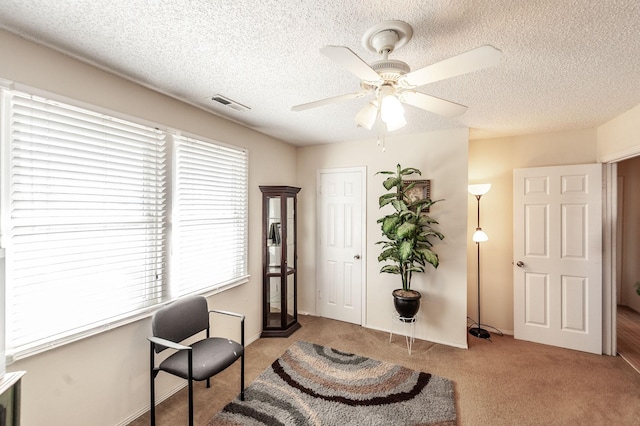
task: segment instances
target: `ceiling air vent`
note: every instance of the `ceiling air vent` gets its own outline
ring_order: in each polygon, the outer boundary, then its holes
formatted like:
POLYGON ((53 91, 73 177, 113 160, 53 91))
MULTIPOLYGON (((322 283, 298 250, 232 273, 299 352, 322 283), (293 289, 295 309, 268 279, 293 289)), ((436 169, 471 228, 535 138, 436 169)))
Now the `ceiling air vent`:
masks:
POLYGON ((246 106, 232 100, 221 95, 215 95, 210 99, 226 107, 233 109, 237 111, 243 111, 250 110, 250 108, 246 106))

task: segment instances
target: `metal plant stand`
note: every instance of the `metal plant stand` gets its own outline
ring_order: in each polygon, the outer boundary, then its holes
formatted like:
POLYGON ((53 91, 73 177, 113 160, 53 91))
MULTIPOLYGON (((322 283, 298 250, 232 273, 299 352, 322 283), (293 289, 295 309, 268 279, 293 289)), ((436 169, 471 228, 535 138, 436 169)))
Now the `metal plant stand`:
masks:
POLYGON ((415 342, 415 331, 416 317, 408 318, 402 317, 396 312, 394 312, 391 317, 391 328, 389 340, 390 344, 392 341, 394 329, 394 324, 398 324, 405 328, 405 337, 408 351, 409 355, 411 355, 413 343, 415 342))

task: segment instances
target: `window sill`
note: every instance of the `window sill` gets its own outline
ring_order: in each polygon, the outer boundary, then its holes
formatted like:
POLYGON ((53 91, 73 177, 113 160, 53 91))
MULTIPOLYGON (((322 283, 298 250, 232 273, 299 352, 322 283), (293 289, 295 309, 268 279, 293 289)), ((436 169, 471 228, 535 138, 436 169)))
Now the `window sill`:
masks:
MULTIPOLYGON (((21 347, 11 353, 7 350, 6 361, 6 365, 10 365, 17 361, 75 342, 136 322, 149 318, 160 308, 168 304, 175 299, 164 302, 114 318, 97 325, 88 326, 87 328, 64 335, 46 342, 41 342, 26 346, 21 347)), ((236 280, 211 288, 195 293, 206 297, 210 297, 232 289, 248 282, 251 276, 247 275, 236 280)))

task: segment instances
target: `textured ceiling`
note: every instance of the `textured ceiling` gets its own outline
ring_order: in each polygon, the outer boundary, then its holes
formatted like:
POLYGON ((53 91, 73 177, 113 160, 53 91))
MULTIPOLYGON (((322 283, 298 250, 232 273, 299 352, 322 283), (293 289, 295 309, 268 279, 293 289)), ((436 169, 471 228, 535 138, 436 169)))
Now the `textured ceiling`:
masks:
POLYGON ((300 112, 291 112, 291 106, 356 91, 360 80, 319 52, 324 45, 346 45, 369 64, 380 57, 362 48, 361 39, 367 29, 384 20, 401 20, 413 26, 413 39, 389 57, 407 62, 413 71, 487 43, 504 52, 499 66, 419 87, 419 91, 469 106, 464 115, 448 119, 407 105, 407 126, 396 133, 410 133, 469 126, 473 138, 527 134, 596 127, 640 103, 640 2, 636 0, 451 0, 447 1, 287 0, 157 0, 1 0, 0 5, 0 27, 83 60, 257 130, 296 145, 331 143, 373 137, 372 132, 356 126, 353 117, 367 101, 366 97, 300 112), (252 109, 240 112, 213 103, 209 98, 218 93, 252 109))

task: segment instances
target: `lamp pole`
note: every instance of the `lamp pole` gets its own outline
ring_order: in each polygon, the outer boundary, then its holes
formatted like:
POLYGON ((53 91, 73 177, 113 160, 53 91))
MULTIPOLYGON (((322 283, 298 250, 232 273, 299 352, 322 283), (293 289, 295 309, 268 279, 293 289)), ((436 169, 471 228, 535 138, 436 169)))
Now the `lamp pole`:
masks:
POLYGON ((479 338, 490 339, 490 333, 481 327, 481 305, 480 282, 480 242, 485 241, 488 239, 486 235, 482 230, 480 226, 480 199, 483 194, 474 194, 477 200, 477 227, 475 232, 473 238, 477 246, 477 286, 478 290, 477 299, 477 306, 478 314, 477 327, 472 327, 469 329, 469 333, 474 336, 479 338))

